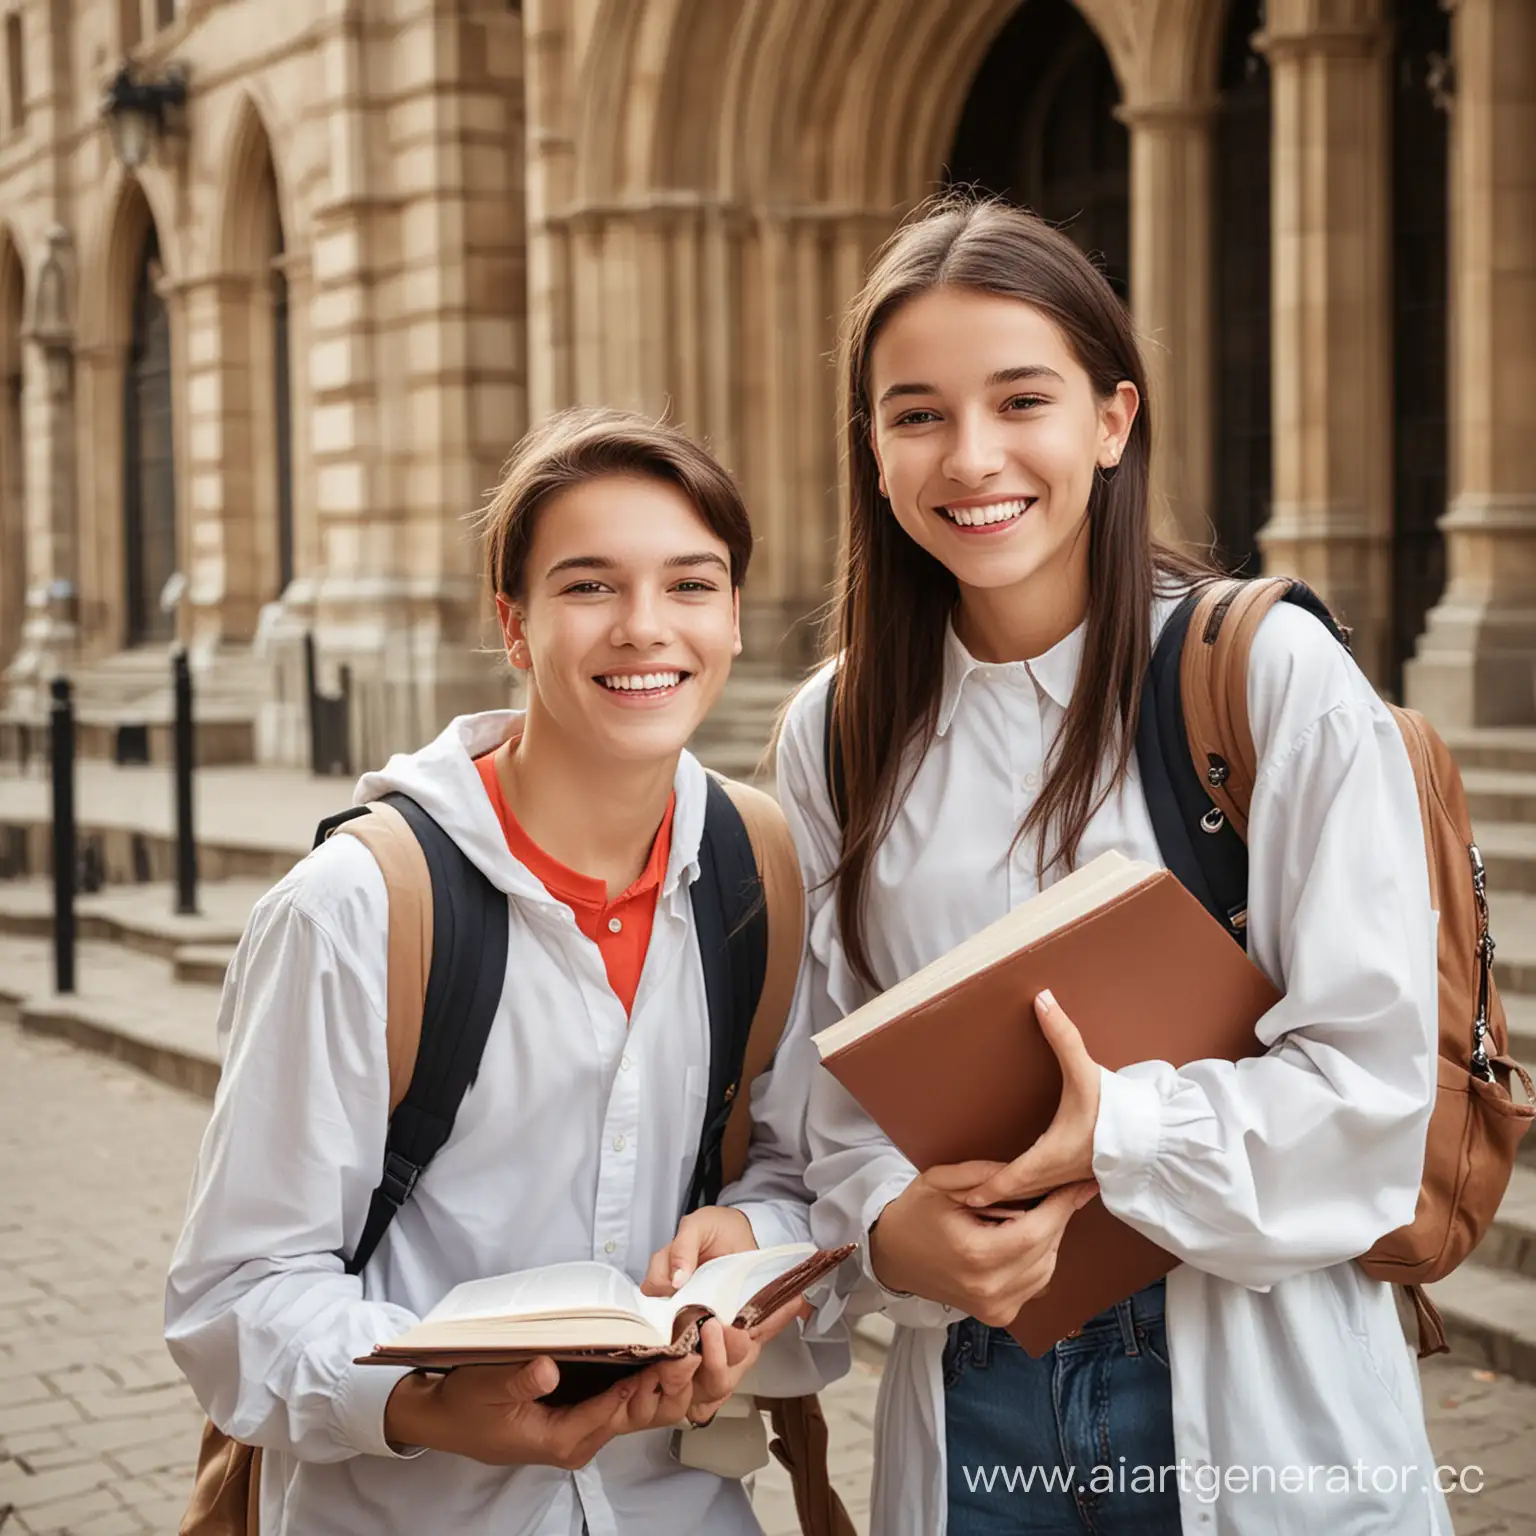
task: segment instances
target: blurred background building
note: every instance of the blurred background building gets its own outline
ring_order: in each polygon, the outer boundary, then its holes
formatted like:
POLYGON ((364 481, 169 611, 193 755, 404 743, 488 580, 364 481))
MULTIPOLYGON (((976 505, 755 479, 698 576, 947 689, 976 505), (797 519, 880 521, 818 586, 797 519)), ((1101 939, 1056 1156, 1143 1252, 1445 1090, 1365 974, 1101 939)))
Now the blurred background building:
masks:
POLYGON ((303 763, 309 754, 305 636, 313 637, 322 691, 348 667, 353 761, 422 740, 454 712, 503 698, 468 519, 527 423, 573 400, 662 410, 709 443, 743 481, 762 539, 746 602, 749 700, 769 700, 809 657, 838 537, 835 317, 900 214, 946 180, 980 184, 1063 222, 1103 263, 1146 335, 1156 380, 1160 514, 1168 532, 1215 544, 1233 565, 1302 574, 1343 609, 1371 677, 1452 728, 1536 720, 1536 0, 525 0, 0 0, 0 668, 12 720, 41 717, 40 685, 62 665, 74 672, 85 724, 146 719, 164 705, 166 641, 192 647, 207 754, 303 763))

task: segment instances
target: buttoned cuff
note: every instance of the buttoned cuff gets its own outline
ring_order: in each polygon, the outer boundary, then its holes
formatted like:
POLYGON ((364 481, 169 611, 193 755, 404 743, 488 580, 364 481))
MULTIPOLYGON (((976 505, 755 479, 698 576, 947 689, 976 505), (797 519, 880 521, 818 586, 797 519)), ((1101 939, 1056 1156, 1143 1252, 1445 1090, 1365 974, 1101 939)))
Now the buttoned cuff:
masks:
POLYGON ((424 1447, 408 1447, 398 1451, 386 1440, 384 1424, 386 1405, 397 1383, 411 1372, 409 1368, 351 1364, 340 1378, 333 1400, 334 1412, 343 1436, 359 1453, 404 1460, 423 1455, 424 1447))
POLYGON ((1101 1069, 1099 1107, 1094 1133, 1092 1169, 1110 1210, 1132 1199, 1155 1163, 1161 1142, 1161 1102, 1156 1083, 1101 1069))

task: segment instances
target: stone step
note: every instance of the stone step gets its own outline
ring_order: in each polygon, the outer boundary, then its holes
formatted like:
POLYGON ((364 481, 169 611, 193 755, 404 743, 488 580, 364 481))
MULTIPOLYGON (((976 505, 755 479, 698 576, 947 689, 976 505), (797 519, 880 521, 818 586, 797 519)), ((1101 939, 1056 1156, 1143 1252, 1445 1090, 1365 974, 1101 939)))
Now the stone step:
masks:
POLYGON ((1467 768, 1462 775, 1475 835, 1485 823, 1536 822, 1536 771, 1493 768, 1467 768))
POLYGON ((1486 1268, 1522 1277, 1536 1284, 1536 1169, 1524 1163, 1517 1163, 1494 1222, 1473 1255, 1473 1261, 1486 1268))
POLYGON ((1502 727, 1447 731, 1442 734, 1454 754, 1464 777, 1470 769, 1508 770, 1536 773, 1536 728, 1522 727, 1502 727))
POLYGON ((174 953, 172 975, 177 982, 186 982, 219 988, 223 985, 227 968, 235 953, 235 944, 192 944, 179 947, 174 953))
POLYGON ((1508 822, 1486 821, 1476 827, 1477 841, 1486 865, 1490 892, 1497 896, 1512 894, 1536 895, 1536 825, 1508 822))
MULTIPOLYGON (((192 945, 231 946, 239 940, 250 911, 267 886, 261 882, 200 883, 197 915, 176 914, 174 887, 165 884, 111 885, 76 899, 77 932, 80 939, 119 945, 160 960, 174 962, 180 949, 192 945)), ((49 881, 35 879, 0 883, 0 933, 49 939, 53 930, 52 887, 49 881)))
POLYGON ((118 1059, 160 1080, 211 1099, 219 1077, 216 1043, 218 992, 213 987, 170 981, 163 961, 112 942, 85 940, 77 949, 77 992, 65 996, 53 992, 52 947, 47 939, 0 935, 0 1009, 26 1029, 64 1039, 82 1047, 118 1059))
POLYGON ((1536 997, 1536 896, 1498 891, 1490 895, 1490 927, 1495 940, 1495 979, 1506 1000, 1512 996, 1536 997))
POLYGON ((1474 1262, 1465 1264, 1427 1290, 1441 1314, 1449 1342, 1455 1352, 1482 1362, 1489 1368, 1526 1382, 1536 1382, 1536 1281, 1474 1262))

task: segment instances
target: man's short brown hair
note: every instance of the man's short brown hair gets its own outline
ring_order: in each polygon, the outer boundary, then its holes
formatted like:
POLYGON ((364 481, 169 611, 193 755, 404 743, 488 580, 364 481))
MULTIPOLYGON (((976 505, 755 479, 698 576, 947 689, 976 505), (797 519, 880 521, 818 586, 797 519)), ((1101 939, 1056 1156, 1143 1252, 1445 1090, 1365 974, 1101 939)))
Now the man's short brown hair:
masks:
POLYGON ((582 484, 610 475, 634 475, 674 485, 693 506, 705 524, 729 549, 732 587, 742 585, 752 551, 753 537, 745 504, 731 476, 703 449, 678 430, 635 413, 606 408, 572 407, 556 413, 521 439, 507 463, 501 481, 481 516, 491 592, 517 602, 523 597, 527 561, 539 510, 553 497, 582 484))

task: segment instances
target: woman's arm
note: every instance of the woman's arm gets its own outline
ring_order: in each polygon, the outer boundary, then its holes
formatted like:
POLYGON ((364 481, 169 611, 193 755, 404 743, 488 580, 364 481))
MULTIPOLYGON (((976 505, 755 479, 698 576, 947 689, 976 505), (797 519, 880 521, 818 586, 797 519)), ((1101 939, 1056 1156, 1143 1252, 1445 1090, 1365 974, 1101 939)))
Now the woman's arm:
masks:
POLYGON ((1436 1079, 1437 1027, 1436 932, 1414 779, 1397 725, 1339 646, 1311 616, 1281 607, 1267 616, 1255 639, 1248 696, 1260 769, 1250 813, 1249 949, 1255 960, 1287 994, 1257 1027, 1268 1054, 1244 1062, 1201 1061, 1180 1069, 1153 1060, 1103 1077, 1092 1164, 1109 1210, 1197 1268, 1255 1289, 1358 1256, 1414 1216, 1436 1079))

